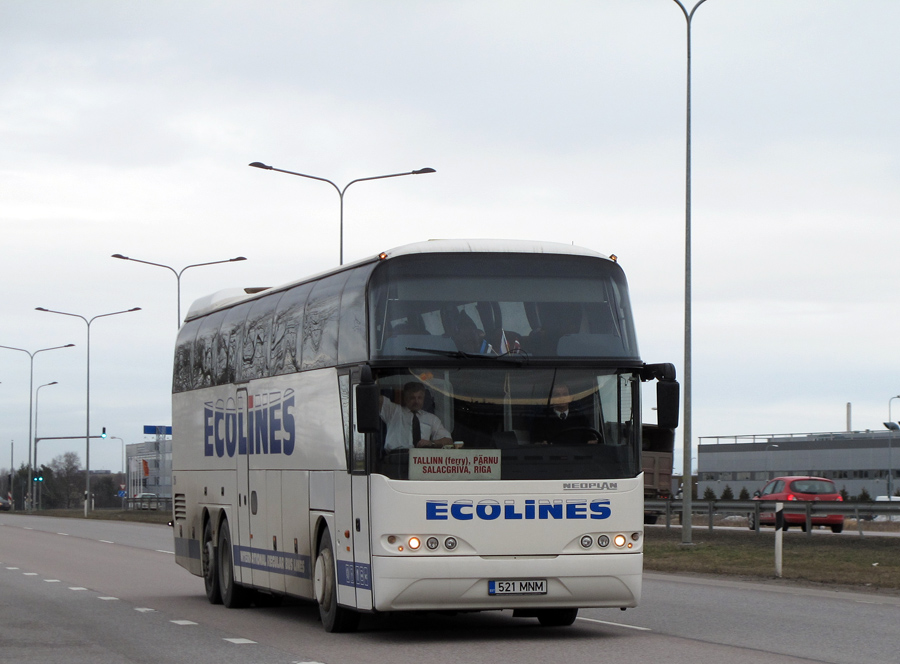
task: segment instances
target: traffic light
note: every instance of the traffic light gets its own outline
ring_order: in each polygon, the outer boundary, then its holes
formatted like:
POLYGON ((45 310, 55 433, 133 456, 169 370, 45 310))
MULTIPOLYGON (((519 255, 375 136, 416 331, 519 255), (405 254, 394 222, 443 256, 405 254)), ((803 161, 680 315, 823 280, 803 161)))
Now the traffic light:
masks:
POLYGON ((34 482, 43 482, 43 476, 41 475, 37 475, 39 476, 34 476, 33 479, 34 482))
POLYGON ((103 439, 107 438, 106 427, 104 427, 102 428, 101 437, 103 439))

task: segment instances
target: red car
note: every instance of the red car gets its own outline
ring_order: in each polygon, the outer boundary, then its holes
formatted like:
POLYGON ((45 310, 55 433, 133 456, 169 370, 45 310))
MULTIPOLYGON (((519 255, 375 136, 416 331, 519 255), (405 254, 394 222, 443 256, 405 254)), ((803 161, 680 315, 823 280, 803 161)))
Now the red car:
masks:
MULTIPOLYGON (((767 483, 762 490, 754 493, 754 500, 786 502, 795 501, 843 501, 842 497, 831 480, 823 478, 806 476, 776 477, 767 483)), ((811 520, 813 526, 820 525, 829 526, 834 533, 842 533, 844 522, 844 515, 826 515, 813 513, 811 520)), ((784 512, 783 530, 788 530, 789 526, 795 525, 806 531, 806 515, 802 513, 792 513, 784 512)), ((760 512, 760 525, 775 525, 774 512, 760 512)), ((749 516, 749 527, 755 530, 754 515, 749 516)))

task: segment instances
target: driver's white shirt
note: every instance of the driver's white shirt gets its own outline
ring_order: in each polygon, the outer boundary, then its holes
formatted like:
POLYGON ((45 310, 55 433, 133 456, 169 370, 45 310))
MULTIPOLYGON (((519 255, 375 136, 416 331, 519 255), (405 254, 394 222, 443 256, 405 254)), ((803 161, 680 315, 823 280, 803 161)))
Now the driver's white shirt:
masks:
MULTIPOLYGON (((382 420, 387 424, 387 431, 385 443, 385 450, 409 448, 414 447, 412 439, 412 411, 385 398, 383 401, 380 413, 382 420)), ((438 417, 425 411, 418 411, 422 439, 433 440, 452 437, 450 432, 446 430, 438 417)))

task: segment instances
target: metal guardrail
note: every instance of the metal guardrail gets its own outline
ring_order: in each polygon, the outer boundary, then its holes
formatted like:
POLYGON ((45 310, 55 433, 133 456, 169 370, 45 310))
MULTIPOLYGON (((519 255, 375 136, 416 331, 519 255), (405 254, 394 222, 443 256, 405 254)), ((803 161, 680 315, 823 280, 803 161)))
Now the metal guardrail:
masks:
MULTIPOLYGON (((856 519, 859 532, 863 536, 862 522, 881 515, 900 518, 900 501, 869 502, 819 501, 783 501, 783 513, 806 515, 806 533, 812 535, 812 516, 839 514, 856 519)), ((709 516, 709 531, 714 529, 714 516, 718 514, 723 515, 736 514, 754 517, 755 529, 759 533, 760 513, 775 512, 776 501, 752 500, 716 500, 712 501, 692 500, 692 514, 705 514, 709 516)), ((645 512, 657 513, 665 516, 666 528, 671 527, 672 516, 683 512, 683 500, 645 500, 645 512)))

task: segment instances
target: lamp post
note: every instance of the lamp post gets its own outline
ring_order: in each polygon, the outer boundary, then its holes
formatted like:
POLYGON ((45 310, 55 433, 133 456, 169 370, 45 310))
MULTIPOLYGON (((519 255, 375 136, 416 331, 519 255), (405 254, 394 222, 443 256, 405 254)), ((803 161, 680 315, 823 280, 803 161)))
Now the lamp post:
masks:
POLYGON ((768 444, 765 449, 766 473, 766 477, 767 481, 772 478, 770 476, 771 472, 770 467, 770 462, 769 464, 770 458, 768 452, 770 448, 775 449, 779 448, 779 444, 768 444))
POLYGON ((109 440, 118 439, 122 444, 122 472, 124 475, 125 469, 125 442, 122 438, 114 436, 109 436, 108 438, 109 440))
POLYGON ((343 212, 344 194, 349 186, 357 182, 390 178, 411 175, 427 174, 437 172, 432 168, 424 168, 407 172, 361 178, 356 179, 351 181, 341 189, 338 185, 328 179, 286 170, 276 168, 261 162, 252 162, 249 166, 262 169, 276 171, 315 180, 326 182, 334 187, 338 194, 340 199, 340 225, 339 264, 343 266, 343 212))
POLYGON ((889 418, 885 425, 891 432, 888 439, 888 469, 887 490, 888 500, 892 500, 893 496, 893 485, 892 476, 893 472, 892 467, 892 442, 895 431, 900 431, 900 425, 892 420, 891 407, 893 399, 900 399, 900 395, 889 398, 889 418))
POLYGON ((24 352, 29 355, 30 361, 29 404, 29 434, 28 438, 29 442, 28 463, 28 488, 23 495, 23 500, 30 495, 29 507, 28 512, 33 506, 33 498, 34 494, 32 485, 33 481, 32 449, 34 433, 33 425, 33 378, 34 356, 41 352, 63 348, 74 347, 74 344, 66 344, 66 345, 41 349, 32 352, 24 349, 5 346, 0 346, 2 348, 24 352))
MULTIPOLYGON (((685 190, 685 278, 684 301, 684 376, 683 383, 684 405, 683 430, 683 474, 690 477, 691 469, 692 424, 691 413, 692 362, 691 353, 691 169, 691 29, 692 19, 698 7, 707 0, 699 0, 689 12, 681 0, 674 0, 684 14, 687 26, 686 127, 686 167, 685 190)), ((690 494, 685 494, 682 531, 682 544, 692 544, 692 503, 690 494)))
POLYGON ((141 307, 135 307, 131 309, 97 315, 89 319, 81 315, 59 311, 51 310, 41 307, 35 309, 44 312, 78 318, 85 322, 87 330, 86 345, 87 366, 86 377, 86 431, 85 440, 86 446, 85 469, 85 500, 84 515, 86 519, 90 509, 90 331, 91 323, 100 318, 139 311, 141 307))
POLYGON ((170 270, 175 275, 177 284, 177 321, 176 326, 180 327, 182 321, 180 312, 181 308, 180 282, 181 276, 186 270, 191 268, 233 262, 246 261, 246 257, 240 256, 234 258, 221 260, 188 265, 183 268, 179 271, 170 266, 153 262, 128 257, 121 254, 114 254, 110 257, 160 267, 170 270))
MULTIPOLYGON (((35 394, 34 421, 34 457, 33 464, 36 471, 38 469, 37 462, 37 441, 38 425, 39 403, 39 393, 41 388, 58 384, 57 380, 49 383, 41 385, 36 389, 35 394)), ((32 481, 30 491, 32 506, 35 502, 34 488, 33 486, 34 482, 32 481)))

